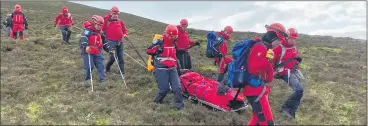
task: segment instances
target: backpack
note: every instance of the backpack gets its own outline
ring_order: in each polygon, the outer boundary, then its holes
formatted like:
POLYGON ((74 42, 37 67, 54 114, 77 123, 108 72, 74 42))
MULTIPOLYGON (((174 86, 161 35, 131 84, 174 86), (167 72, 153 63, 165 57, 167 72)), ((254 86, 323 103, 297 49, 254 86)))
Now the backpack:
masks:
POLYGON ((217 32, 212 31, 207 34, 207 42, 206 51, 206 55, 208 58, 212 58, 217 57, 219 53, 218 49, 219 47, 225 39, 223 36, 220 36, 215 33, 217 32))
MULTIPOLYGON (((153 71, 155 67, 154 68, 153 61, 154 61, 152 56, 150 54, 147 61, 147 69, 150 73, 151 72, 153 71)), ((155 34, 152 42, 154 42, 158 39, 162 38, 163 36, 159 34, 155 34)))
POLYGON ((250 49, 257 43, 261 43, 253 40, 242 40, 236 43, 235 43, 232 49, 232 52, 233 60, 229 65, 228 70, 229 68, 228 75, 228 83, 231 87, 232 88, 243 88, 246 84, 250 84, 251 86, 256 87, 263 85, 264 85, 264 81, 258 76, 255 76, 251 74, 247 71, 248 65, 248 55, 250 51, 250 49))

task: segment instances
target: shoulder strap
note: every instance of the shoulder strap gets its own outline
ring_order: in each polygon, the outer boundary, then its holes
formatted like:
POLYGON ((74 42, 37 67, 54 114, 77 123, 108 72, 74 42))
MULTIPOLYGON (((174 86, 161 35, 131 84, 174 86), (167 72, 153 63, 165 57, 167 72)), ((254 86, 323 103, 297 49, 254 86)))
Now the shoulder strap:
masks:
POLYGON ((285 54, 287 49, 291 49, 295 48, 296 50, 295 46, 288 48, 287 48, 281 44, 278 45, 280 45, 282 50, 281 55, 279 61, 279 65, 281 62, 281 61, 285 54))
POLYGON ((279 65, 281 63, 282 59, 284 56, 286 52, 286 48, 281 44, 279 44, 282 50, 279 61, 279 65))

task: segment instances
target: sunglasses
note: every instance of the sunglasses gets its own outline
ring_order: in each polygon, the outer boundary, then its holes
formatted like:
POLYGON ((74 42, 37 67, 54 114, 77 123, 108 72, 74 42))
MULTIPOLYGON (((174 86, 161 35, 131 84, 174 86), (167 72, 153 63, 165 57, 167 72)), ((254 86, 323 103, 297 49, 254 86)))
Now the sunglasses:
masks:
POLYGON ((272 27, 268 25, 265 25, 266 28, 274 30, 281 34, 282 36, 287 37, 289 36, 285 33, 286 32, 281 31, 278 29, 272 27))

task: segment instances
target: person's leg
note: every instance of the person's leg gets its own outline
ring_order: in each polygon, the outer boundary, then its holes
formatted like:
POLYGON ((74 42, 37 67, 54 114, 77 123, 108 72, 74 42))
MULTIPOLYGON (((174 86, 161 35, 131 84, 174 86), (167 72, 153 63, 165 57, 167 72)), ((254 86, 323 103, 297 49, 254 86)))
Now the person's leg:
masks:
POLYGON ((158 85, 159 91, 156 97, 155 98, 154 102, 160 104, 164 103, 163 102, 163 100, 166 96, 169 90, 169 71, 166 69, 160 69, 155 68, 154 74, 158 85))
MULTIPOLYGON (((110 54, 110 58, 106 65, 106 72, 110 72, 111 67, 115 61, 114 55, 117 55, 115 54, 110 54)), ((113 49, 115 50, 113 51, 117 51, 114 49, 116 49, 115 45, 116 47, 116 42, 107 40, 107 44, 113 49)))
POLYGON ((222 83, 222 82, 224 78, 226 65, 225 62, 224 57, 223 57, 218 60, 220 60, 219 63, 218 68, 219 66, 219 74, 217 80, 218 82, 222 83))
POLYGON ((85 76, 84 80, 86 81, 91 79, 90 74, 91 71, 90 72, 90 63, 91 65, 91 70, 93 69, 92 65, 93 63, 93 57, 86 53, 84 53, 82 54, 84 69, 85 76))
POLYGON ((183 62, 183 58, 180 57, 184 57, 181 55, 183 55, 181 51, 177 51, 176 54, 177 59, 177 63, 178 67, 177 66, 178 75, 180 76, 182 74, 180 70, 184 67, 183 64, 184 60, 183 62))
MULTIPOLYGON (((291 73, 290 76, 289 81, 287 76, 287 75, 282 76, 282 79, 287 83, 289 82, 289 84, 291 87, 293 91, 293 92, 288 98, 282 106, 282 109, 287 112, 289 112, 290 116, 293 118, 295 118, 295 115, 298 107, 300 103, 301 99, 303 95, 304 89, 303 85, 299 80, 295 74, 296 73, 291 73)), ((289 116, 288 114, 287 116, 289 116)))
POLYGON ((105 80, 106 78, 104 71, 104 57, 102 53, 103 52, 98 53, 100 54, 94 55, 94 62, 98 72, 99 80, 99 81, 102 85, 105 80))
POLYGON ((70 27, 66 27, 66 33, 67 31, 66 38, 66 42, 69 43, 70 43, 70 39, 72 32, 70 29, 70 27))
POLYGON ((23 30, 20 30, 19 33, 19 38, 20 40, 24 40, 23 30))
POLYGON ((60 31, 62 35, 62 40, 65 41, 66 41, 66 35, 67 37, 66 32, 67 34, 65 26, 61 26, 60 29, 60 31))
POLYGON ((125 75, 124 66, 124 52, 123 54, 124 49, 122 48, 124 48, 123 43, 120 42, 116 47, 116 52, 117 56, 116 54, 118 61, 118 63, 120 67, 120 69, 123 75, 124 73, 125 75))
POLYGON ((171 69, 169 74, 170 74, 169 80, 170 78, 170 83, 172 90, 174 94, 175 102, 175 107, 178 109, 182 109, 184 108, 184 104, 181 92, 181 87, 179 77, 177 71, 177 70, 178 69, 175 68, 171 69))
POLYGON ((255 101, 258 96, 247 96, 247 98, 252 107, 252 117, 250 121, 249 120, 248 125, 274 125, 272 112, 268 99, 268 94, 264 94, 257 103, 255 101))

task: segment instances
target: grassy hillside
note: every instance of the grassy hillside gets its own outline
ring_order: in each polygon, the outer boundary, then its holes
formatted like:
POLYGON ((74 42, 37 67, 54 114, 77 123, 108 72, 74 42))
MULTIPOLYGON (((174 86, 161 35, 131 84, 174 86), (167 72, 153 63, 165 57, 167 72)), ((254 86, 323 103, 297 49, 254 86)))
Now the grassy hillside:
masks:
MULTIPOLYGON (((92 14, 105 15, 108 11, 72 3, 64 2, 43 2, 19 2, 22 6, 24 12, 29 18, 29 29, 24 41, 14 41, 5 36, 1 30, 1 124, 127 124, 202 124, 245 125, 250 118, 250 108, 242 113, 228 113, 211 111, 202 106, 193 104, 186 100, 184 111, 175 111, 170 105, 172 98, 172 93, 167 96, 164 106, 153 104, 153 99, 157 92, 157 88, 154 77, 131 59, 126 56, 126 81, 129 88, 125 88, 118 72, 116 62, 112 67, 113 73, 107 75, 110 89, 105 91, 90 92, 90 88, 81 88, 74 86, 83 82, 83 69, 78 42, 80 30, 73 28, 72 45, 62 45, 60 32, 54 28, 52 23, 54 18, 60 11, 61 6, 67 5, 76 22, 76 26, 81 27, 82 22, 90 18, 92 14)), ((305 92, 297 116, 297 120, 288 120, 277 111, 290 93, 291 89, 278 79, 271 83, 272 91, 269 97, 276 124, 289 125, 310 125, 314 124, 347 125, 367 125, 366 116, 367 62, 367 46, 365 41, 348 38, 338 38, 322 36, 314 36, 302 35, 298 42, 298 47, 303 57, 302 70, 307 79, 305 83, 305 92)), ((167 24, 124 13, 119 16, 125 21, 130 32, 130 38, 146 58, 145 49, 150 43, 154 33, 161 33, 167 24)), ((191 50, 195 70, 211 78, 216 69, 212 64, 212 59, 206 58, 204 54, 204 45, 202 48, 196 47, 191 50)), ((10 1, 5 2, 1 1, 1 17, 12 11, 15 2, 10 1)), ((260 35, 255 33, 236 32, 232 38, 232 42, 260 35)), ((191 37, 205 44, 205 31, 190 29, 191 37)), ((128 43, 125 47, 127 53, 139 60, 137 55, 128 43)), ((94 69, 93 77, 97 88, 97 75, 94 69)), ((106 62, 109 57, 104 51, 106 62)))

